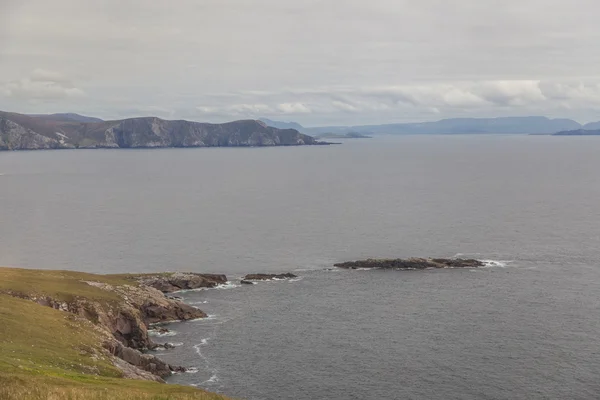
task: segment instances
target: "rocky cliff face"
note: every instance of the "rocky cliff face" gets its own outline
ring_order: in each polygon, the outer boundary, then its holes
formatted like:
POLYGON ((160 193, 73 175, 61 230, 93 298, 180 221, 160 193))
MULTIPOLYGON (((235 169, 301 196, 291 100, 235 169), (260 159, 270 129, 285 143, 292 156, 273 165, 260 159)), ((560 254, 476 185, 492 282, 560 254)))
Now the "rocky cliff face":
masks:
POLYGON ((310 136, 305 135, 294 129, 279 129, 271 127, 260 121, 254 120, 237 121, 223 124, 212 124, 184 121, 168 121, 153 117, 128 119, 115 121, 83 122, 47 116, 31 116, 13 113, 0 112, 0 149, 9 150, 69 148, 144 148, 167 147, 216 147, 239 146, 289 146, 322 144, 310 136))
MULTIPOLYGON (((182 368, 172 366, 152 355, 143 352, 158 347, 148 335, 148 329, 151 324, 182 320, 189 320, 207 317, 204 312, 175 299, 167 297, 159 290, 142 282, 147 281, 151 284, 150 276, 127 276, 131 284, 111 284, 99 281, 80 281, 110 294, 109 298, 119 300, 101 300, 79 296, 72 296, 69 300, 59 299, 49 295, 29 294, 18 291, 5 290, 2 293, 36 302, 38 304, 73 314, 92 322, 104 339, 102 345, 107 352, 114 357, 114 365, 121 369, 125 377, 159 381, 182 368)), ((175 274, 159 274, 166 281, 171 280, 182 287, 194 287, 200 285, 204 287, 212 287, 222 280, 226 282, 227 278, 221 275, 175 274)))
POLYGON ((5 118, 0 117, 0 150, 38 149, 47 149, 58 148, 61 146, 58 141, 39 134, 16 123, 5 118))

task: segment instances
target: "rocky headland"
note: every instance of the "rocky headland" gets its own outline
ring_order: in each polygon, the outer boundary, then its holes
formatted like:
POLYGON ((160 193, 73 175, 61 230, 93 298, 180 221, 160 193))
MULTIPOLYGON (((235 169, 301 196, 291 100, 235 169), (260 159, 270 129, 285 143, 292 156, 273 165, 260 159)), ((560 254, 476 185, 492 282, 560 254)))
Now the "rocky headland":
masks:
MULTIPOLYGON (((165 378, 176 372, 183 372, 186 368, 167 364, 147 351, 168 346, 155 344, 148 333, 152 324, 199 319, 208 316, 201 310, 184 303, 175 297, 164 295, 179 290, 214 287, 228 280, 224 275, 185 273, 169 273, 149 275, 98 275, 65 271, 43 271, 8 268, 0 268, 0 360, 7 365, 26 363, 32 371, 40 376, 55 366, 52 360, 46 353, 56 354, 56 361, 72 353, 73 360, 66 368, 87 376, 125 378, 163 383, 165 378), (36 348, 36 352, 28 356, 20 347, 27 349, 36 348), (32 334, 39 336, 35 341, 27 341, 32 334), (23 328, 28 334, 19 333, 23 328), (10 353, 11 348, 18 349, 10 353)), ((0 381, 5 373, 21 373, 23 369, 4 371, 0 364, 0 381)))
POLYGON ((348 262, 340 263, 334 265, 335 267, 349 269, 382 269, 405 270, 442 269, 440 268, 476 268, 485 266, 484 262, 473 259, 466 259, 454 258, 450 259, 438 258, 410 258, 408 259, 371 259, 348 262))
POLYGON ((181 120, 175 121, 164 120, 156 117, 133 118, 113 121, 104 121, 92 118, 74 118, 69 114, 41 115, 27 115, 0 111, 0 150, 72 149, 81 148, 152 148, 175 147, 237 147, 260 146, 292 146, 328 144, 317 140, 294 129, 277 129, 257 120, 243 120, 220 124, 212 124, 181 120))

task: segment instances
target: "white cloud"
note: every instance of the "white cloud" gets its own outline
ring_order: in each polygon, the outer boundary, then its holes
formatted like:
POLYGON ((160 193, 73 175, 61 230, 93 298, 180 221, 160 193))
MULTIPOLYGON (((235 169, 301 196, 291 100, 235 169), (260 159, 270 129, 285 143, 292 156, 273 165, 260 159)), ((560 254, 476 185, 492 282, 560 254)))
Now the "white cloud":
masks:
POLYGON ((276 0, 179 0, 175 8, 169 0, 105 0, 98 2, 75 0, 9 0, 10 7, 0 8, 0 57, 3 66, 0 87, 0 108, 26 112, 71 111, 108 117, 128 112, 173 113, 173 117, 217 121, 260 116, 293 118, 307 125, 376 123, 464 116, 523 115, 527 113, 600 120, 599 48, 600 26, 597 22, 600 4, 597 0, 457 0, 452 2, 437 0, 338 0, 297 2, 276 0), (30 72, 32 66, 44 67, 30 72), (86 102, 78 101, 86 93, 86 102))
POLYGON ((265 104, 237 104, 227 107, 227 110, 234 114, 258 114, 272 111, 271 107, 265 104))
POLYGON ((277 105, 277 110, 282 113, 285 114, 300 114, 311 113, 311 109, 304 104, 300 103, 284 103, 277 105))
POLYGON ((330 103, 334 106, 334 107, 340 110, 348 112, 355 112, 359 109, 355 106, 346 102, 340 101, 339 100, 335 100, 330 103))
POLYGON ((27 77, 14 81, 9 82, 2 85, 2 92, 6 97, 33 101, 44 100, 48 101, 69 98, 76 98, 86 96, 83 90, 76 87, 60 73, 40 69, 36 69, 27 77))

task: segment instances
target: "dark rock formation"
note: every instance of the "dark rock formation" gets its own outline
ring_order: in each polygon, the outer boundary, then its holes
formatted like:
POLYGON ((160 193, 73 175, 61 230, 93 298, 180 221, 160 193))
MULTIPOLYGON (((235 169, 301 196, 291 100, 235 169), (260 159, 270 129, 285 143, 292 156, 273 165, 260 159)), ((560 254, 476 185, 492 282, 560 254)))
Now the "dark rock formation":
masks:
POLYGON ((239 282, 242 284, 249 285, 253 285, 254 283, 248 280, 243 279, 239 282))
POLYGON ((201 123, 181 120, 177 121, 167 121, 155 117, 135 118, 113 121, 94 121, 87 119, 38 115, 34 116, 0 111, 0 149, 5 150, 71 148, 145 148, 168 147, 212 147, 235 146, 288 146, 325 144, 294 129, 279 129, 271 127, 260 121, 254 120, 245 120, 219 124, 201 123))
POLYGON ((144 285, 152 287, 164 293, 170 293, 182 290, 186 290, 204 288, 213 288, 219 285, 227 283, 227 277, 224 275, 209 274, 189 273, 183 273, 178 272, 174 273, 170 273, 151 275, 135 275, 131 277, 144 285))
POLYGON ((336 267, 350 269, 366 268, 369 269, 385 269, 408 270, 419 270, 431 268, 477 268, 486 265, 482 262, 474 259, 441 259, 419 258, 410 258, 408 259, 372 259, 350 262, 339 263, 334 265, 336 267))
POLYGON ((297 276, 291 273, 286 273, 282 274, 251 274, 247 275, 243 278, 242 279, 246 281, 261 281, 277 279, 283 279, 296 278, 297 276))

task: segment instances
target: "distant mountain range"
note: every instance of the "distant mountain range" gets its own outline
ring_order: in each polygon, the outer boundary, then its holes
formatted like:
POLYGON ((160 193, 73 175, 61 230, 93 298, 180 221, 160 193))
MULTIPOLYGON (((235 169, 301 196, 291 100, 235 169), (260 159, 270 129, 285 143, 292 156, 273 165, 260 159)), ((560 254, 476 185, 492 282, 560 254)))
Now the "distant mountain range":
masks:
POLYGON ((600 129, 579 129, 575 130, 565 131, 558 132, 553 135, 557 136, 596 136, 600 135, 600 129))
POLYGON ((287 122, 271 120, 266 118, 259 118, 259 120, 270 126, 280 129, 295 129, 301 132, 305 129, 303 126, 295 122, 287 122))
POLYGON ((44 118, 48 120, 61 121, 69 121, 85 123, 99 122, 103 122, 103 120, 99 118, 85 116, 74 113, 58 113, 56 114, 29 114, 29 116, 36 117, 44 118))
POLYGON ((380 125, 338 126, 315 127, 307 128, 293 122, 281 122, 261 119, 271 126, 293 125, 299 131, 310 135, 329 134, 345 134, 353 132, 367 135, 372 134, 469 134, 492 133, 523 134, 552 134, 557 132, 581 129, 600 129, 600 121, 584 125, 569 119, 550 119, 546 117, 531 116, 527 117, 476 118, 463 118, 445 119, 433 122, 388 124, 380 125))
POLYGON ((112 121, 106 121, 74 114, 28 115, 0 111, 0 150, 21 150, 75 148, 135 148, 180 147, 263 146, 313 145, 322 143, 312 137, 301 133, 294 129, 280 129, 268 126, 264 123, 256 120, 244 120, 221 124, 213 124, 185 121, 168 121, 154 117, 134 118, 112 121))

